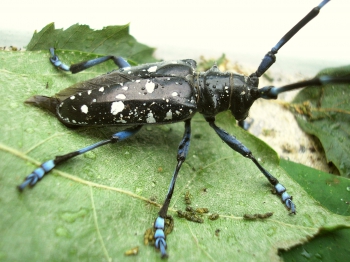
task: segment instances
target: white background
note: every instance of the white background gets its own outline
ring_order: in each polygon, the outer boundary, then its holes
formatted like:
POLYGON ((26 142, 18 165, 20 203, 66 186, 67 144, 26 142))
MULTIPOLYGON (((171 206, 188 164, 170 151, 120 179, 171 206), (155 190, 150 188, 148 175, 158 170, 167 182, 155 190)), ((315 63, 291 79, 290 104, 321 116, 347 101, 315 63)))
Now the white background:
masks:
MULTIPOLYGON (((35 29, 40 30, 50 22, 55 22, 57 28, 66 28, 76 23, 87 24, 96 30, 108 25, 117 25, 131 23, 130 32, 140 42, 157 48, 156 55, 160 60, 190 58, 197 59, 201 55, 217 58, 224 52, 230 61, 236 61, 255 70, 263 57, 279 40, 285 33, 308 13, 311 9, 319 4, 322 0, 207 0, 193 1, 175 0, 171 1, 151 0, 138 1, 128 0, 121 1, 59 0, 54 1, 42 0, 25 0, 7 1, 0 4, 0 46, 13 45, 19 47, 27 45, 35 29)), ((350 0, 332 0, 321 10, 320 14, 279 50, 277 61, 271 69, 273 77, 278 76, 285 82, 289 76, 301 78, 300 74, 310 76, 322 68, 350 64, 350 0)), ((256 102, 250 111, 255 121, 249 130, 270 145, 283 157, 284 152, 281 145, 291 145, 295 153, 285 155, 288 159, 328 171, 325 158, 311 153, 309 157, 299 152, 300 145, 311 148, 309 140, 299 129, 292 114, 271 102, 262 100, 256 102), (263 127, 277 132, 275 137, 266 137, 260 134, 263 127)))
MULTIPOLYGON (((197 58, 201 55, 208 57, 218 57, 224 52, 231 61, 251 64, 257 66, 265 53, 272 48, 286 32, 315 6, 322 0, 209 0, 193 1, 178 0, 168 1, 154 0, 136 1, 130 0, 84 1, 62 0, 58 1, 38 0, 28 1, 20 0, 18 1, 6 1, 1 4, 0 19, 0 46, 10 45, 23 46, 27 44, 34 30, 39 30, 51 22, 55 22, 56 28, 66 28, 75 23, 87 24, 94 29, 100 29, 104 26, 131 23, 131 33, 138 41, 157 48, 156 54, 158 58, 165 59, 197 58)), ((350 64, 350 0, 332 0, 321 11, 319 15, 296 36, 280 50, 274 68, 278 69, 286 66, 295 72, 311 66, 313 71, 330 65, 350 64)))

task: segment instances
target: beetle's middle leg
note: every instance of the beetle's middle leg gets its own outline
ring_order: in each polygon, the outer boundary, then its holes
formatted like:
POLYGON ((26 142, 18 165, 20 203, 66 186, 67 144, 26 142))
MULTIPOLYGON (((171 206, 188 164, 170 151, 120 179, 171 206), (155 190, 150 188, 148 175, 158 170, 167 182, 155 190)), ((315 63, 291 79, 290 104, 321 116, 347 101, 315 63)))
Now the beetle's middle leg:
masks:
POLYGON ((126 60, 121 57, 111 56, 106 56, 74 64, 70 66, 67 65, 60 61, 60 60, 56 54, 55 56, 55 50, 54 48, 50 48, 51 57, 50 58, 50 62, 56 67, 61 69, 65 71, 70 71, 74 74, 82 71, 99 64, 107 61, 111 59, 120 68, 130 67, 130 65, 126 60))
POLYGON ((238 121, 238 125, 245 130, 248 130, 251 126, 254 121, 253 119, 249 121, 245 120, 240 120, 238 121))
POLYGON ((33 186, 45 176, 48 173, 59 164, 60 164, 74 157, 85 153, 98 147, 105 145, 109 143, 113 143, 121 141, 126 139, 137 133, 141 129, 142 125, 137 125, 139 126, 132 127, 116 133, 112 135, 110 139, 104 140, 101 141, 86 147, 79 150, 74 151, 67 154, 55 157, 55 159, 49 160, 42 164, 29 175, 25 178, 23 183, 17 187, 19 191, 23 191, 26 186, 33 186))
POLYGON ((274 187, 276 191, 280 196, 282 200, 286 207, 290 210, 292 214, 296 214, 296 209, 294 204, 292 201, 292 197, 286 192, 286 188, 273 176, 264 168, 260 164, 253 155, 251 151, 238 140, 233 136, 229 135, 226 131, 216 126, 214 117, 209 117, 205 119, 209 122, 209 124, 216 132, 222 140, 234 150, 239 153, 243 156, 250 159, 255 164, 268 180, 274 187))
POLYGON ((166 198, 162 207, 159 212, 159 215, 155 221, 154 226, 155 232, 154 236, 155 240, 155 248, 160 249, 162 258, 167 257, 166 248, 167 246, 166 241, 166 237, 164 232, 165 226, 165 221, 170 202, 172 197, 178 173, 182 165, 186 158, 189 149, 191 132, 190 119, 185 121, 185 129, 182 141, 180 143, 178 148, 177 159, 178 162, 173 175, 168 191, 166 198))

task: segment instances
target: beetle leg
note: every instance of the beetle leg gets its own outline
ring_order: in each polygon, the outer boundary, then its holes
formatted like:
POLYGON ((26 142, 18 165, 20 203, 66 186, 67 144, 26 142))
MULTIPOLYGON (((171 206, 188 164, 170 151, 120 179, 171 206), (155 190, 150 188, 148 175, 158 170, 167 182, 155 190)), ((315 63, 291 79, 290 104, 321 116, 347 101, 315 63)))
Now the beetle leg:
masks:
POLYGON ((280 196, 282 200, 286 207, 290 210, 292 214, 296 214, 296 207, 292 201, 292 197, 286 192, 286 188, 273 176, 264 168, 262 167, 253 155, 251 151, 233 136, 229 135, 227 132, 220 128, 215 125, 215 118, 206 118, 210 125, 216 132, 222 140, 234 150, 242 155, 247 158, 253 161, 253 162, 265 176, 268 180, 274 187, 276 191, 280 196))
POLYGON ((163 205, 158 214, 160 214, 155 221, 154 226, 155 232, 154 236, 155 240, 155 248, 160 249, 162 258, 164 258, 168 256, 166 252, 167 245, 166 242, 166 237, 164 232, 165 226, 165 220, 174 189, 177 176, 182 164, 185 160, 189 149, 191 132, 190 119, 185 121, 185 129, 182 141, 180 143, 178 148, 177 159, 178 162, 171 181, 166 198, 163 205))
POLYGON ((110 56, 106 56, 74 64, 70 66, 67 65, 60 61, 60 60, 56 54, 55 56, 55 49, 53 48, 49 48, 51 54, 50 61, 54 66, 61 69, 65 71, 70 71, 74 74, 75 73, 77 73, 94 66, 107 61, 111 59, 120 68, 131 67, 129 63, 124 59, 122 57, 110 56))
POLYGON ((138 126, 126 129, 117 133, 113 134, 111 138, 106 140, 101 141, 81 149, 76 151, 71 152, 67 154, 55 157, 55 159, 46 161, 42 164, 29 175, 25 178, 23 183, 17 187, 19 191, 23 191, 26 186, 33 186, 39 181, 48 173, 59 164, 68 160, 74 157, 85 153, 98 147, 105 145, 105 144, 118 142, 126 139, 137 133, 141 129, 142 125, 138 125, 138 126))
POLYGON ((238 121, 238 125, 245 130, 248 130, 250 128, 254 121, 253 119, 252 119, 248 121, 246 120, 242 120, 238 121))

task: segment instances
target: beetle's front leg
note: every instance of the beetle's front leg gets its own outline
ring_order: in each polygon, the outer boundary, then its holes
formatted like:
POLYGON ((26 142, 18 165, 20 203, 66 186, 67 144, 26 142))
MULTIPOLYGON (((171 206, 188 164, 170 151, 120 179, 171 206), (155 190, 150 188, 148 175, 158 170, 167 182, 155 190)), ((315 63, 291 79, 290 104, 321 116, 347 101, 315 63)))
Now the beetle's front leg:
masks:
POLYGON ((162 207, 159 212, 159 215, 155 221, 154 226, 155 232, 154 236, 155 240, 155 247, 161 251, 162 259, 168 256, 166 252, 167 245, 166 242, 166 237, 164 232, 165 226, 165 221, 170 202, 172 197, 178 173, 180 169, 182 164, 185 160, 189 149, 191 132, 190 119, 185 121, 185 129, 182 141, 179 145, 177 157, 178 162, 171 181, 166 198, 162 207))
POLYGON ((70 66, 67 65, 62 62, 61 61, 55 53, 55 49, 53 48, 49 48, 51 54, 50 61, 54 66, 61 69, 65 71, 70 71, 74 74, 75 73, 77 73, 94 66, 107 61, 111 59, 120 68, 130 67, 130 65, 126 60, 121 57, 111 56, 106 56, 74 64, 70 66))
POLYGON ((265 176, 274 187, 276 191, 280 196, 283 202, 293 215, 296 213, 296 209, 295 205, 292 201, 292 197, 286 192, 286 188, 273 176, 264 168, 260 164, 253 155, 251 151, 233 136, 229 135, 227 132, 220 128, 215 125, 215 118, 211 117, 206 118, 209 124, 216 132, 222 140, 234 150, 242 155, 247 158, 253 161, 253 162, 265 176))

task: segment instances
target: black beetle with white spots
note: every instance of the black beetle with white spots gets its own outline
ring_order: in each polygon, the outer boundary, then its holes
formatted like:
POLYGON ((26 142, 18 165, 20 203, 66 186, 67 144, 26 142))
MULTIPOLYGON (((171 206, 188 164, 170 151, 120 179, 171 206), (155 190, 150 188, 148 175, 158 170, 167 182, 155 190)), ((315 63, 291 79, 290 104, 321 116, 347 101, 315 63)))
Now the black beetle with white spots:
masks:
POLYGON ((291 214, 296 214, 296 206, 292 201, 292 197, 286 192, 286 188, 257 161, 252 152, 233 136, 229 134, 215 124, 215 117, 219 112, 230 110, 242 128, 251 106, 257 98, 270 99, 276 99, 280 93, 312 85, 319 86, 330 83, 350 83, 350 77, 343 78, 323 76, 277 88, 272 86, 258 88, 259 78, 275 61, 278 50, 294 36, 297 32, 317 15, 321 8, 330 1, 324 0, 318 6, 314 8, 281 39, 264 57, 256 72, 248 76, 227 72, 221 72, 215 65, 206 72, 196 72, 196 62, 191 59, 153 63, 132 67, 122 57, 107 56, 67 66, 56 56, 53 48, 50 49, 51 56, 50 60, 53 65, 63 70, 76 73, 111 59, 115 62, 119 69, 84 82, 78 83, 60 92, 53 97, 37 96, 29 98, 26 102, 39 106, 52 112, 64 124, 69 127, 88 126, 127 125, 132 126, 112 135, 110 139, 104 140, 76 151, 56 157, 45 162, 31 173, 18 188, 22 192, 26 186, 33 186, 56 166, 68 160, 105 144, 119 142, 136 134, 143 125, 158 124, 166 124, 183 121, 185 125, 185 131, 177 153, 177 164, 164 202, 154 223, 155 248, 159 249, 163 258, 168 257, 165 232, 165 221, 179 171, 186 158, 190 144, 191 128, 191 120, 195 113, 201 113, 220 138, 231 148, 252 161, 272 185, 284 204, 291 214))

